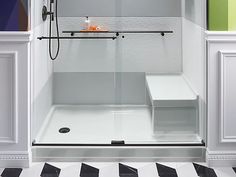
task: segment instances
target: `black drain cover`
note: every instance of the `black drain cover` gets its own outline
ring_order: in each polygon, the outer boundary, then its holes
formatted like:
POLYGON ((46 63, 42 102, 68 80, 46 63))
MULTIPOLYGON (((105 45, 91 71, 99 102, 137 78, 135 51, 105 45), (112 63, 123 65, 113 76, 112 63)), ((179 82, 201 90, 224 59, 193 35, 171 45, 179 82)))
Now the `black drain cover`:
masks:
POLYGON ((70 132, 70 128, 66 127, 62 127, 64 128, 60 128, 59 131, 61 133, 66 133, 70 132))

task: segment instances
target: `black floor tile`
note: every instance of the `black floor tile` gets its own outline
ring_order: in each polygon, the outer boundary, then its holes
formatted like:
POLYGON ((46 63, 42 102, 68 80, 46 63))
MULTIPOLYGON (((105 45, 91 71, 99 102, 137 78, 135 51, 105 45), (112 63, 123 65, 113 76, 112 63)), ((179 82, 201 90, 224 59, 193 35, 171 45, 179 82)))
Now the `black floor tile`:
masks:
POLYGON ((1 175, 1 177, 19 177, 22 171, 22 168, 5 168, 1 175))
POLYGON ((81 177, 98 177, 99 175, 99 169, 96 168, 86 164, 82 163, 81 167, 80 176, 81 177))
POLYGON ((138 170, 132 167, 119 163, 119 176, 122 177, 138 177, 138 170))
POLYGON ((215 173, 214 169, 203 166, 195 163, 193 163, 195 169, 199 177, 217 177, 216 173, 215 173))
POLYGON ((61 169, 51 165, 47 163, 45 163, 40 176, 43 177, 59 177, 61 169))
POLYGON ((158 163, 156 163, 156 168, 157 166, 158 173, 160 177, 178 177, 177 173, 175 169, 158 163))
POLYGON ((236 173, 236 167, 233 167, 234 172, 236 173))

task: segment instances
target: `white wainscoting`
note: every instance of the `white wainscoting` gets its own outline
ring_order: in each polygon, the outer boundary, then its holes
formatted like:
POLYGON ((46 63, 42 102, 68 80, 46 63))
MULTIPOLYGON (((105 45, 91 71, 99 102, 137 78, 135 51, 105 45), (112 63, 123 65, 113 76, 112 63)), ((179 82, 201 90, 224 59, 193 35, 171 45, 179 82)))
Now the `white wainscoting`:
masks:
POLYGON ((207 111, 207 150, 206 159, 209 165, 214 166, 235 166, 236 164, 236 127, 235 129, 236 121, 236 79, 236 32, 206 32, 207 50, 207 111))
POLYGON ((17 70, 17 53, 16 51, 8 52, 0 51, 0 81, 1 85, 0 90, 0 122, 1 120, 0 129, 0 144, 5 143, 17 143, 18 139, 18 112, 17 114, 18 109, 16 104, 17 102, 17 86, 18 88, 17 79, 18 75, 17 70))
POLYGON ((31 108, 30 101, 30 65, 31 61, 30 54, 30 50, 31 32, 0 32, 0 167, 29 167, 31 159, 30 138, 30 112, 31 108))
POLYGON ((236 51, 220 51, 220 104, 220 123, 221 127, 220 128, 221 138, 220 140, 222 143, 227 142, 236 142, 236 127, 235 129, 236 121, 236 106, 235 108, 236 102, 236 51))

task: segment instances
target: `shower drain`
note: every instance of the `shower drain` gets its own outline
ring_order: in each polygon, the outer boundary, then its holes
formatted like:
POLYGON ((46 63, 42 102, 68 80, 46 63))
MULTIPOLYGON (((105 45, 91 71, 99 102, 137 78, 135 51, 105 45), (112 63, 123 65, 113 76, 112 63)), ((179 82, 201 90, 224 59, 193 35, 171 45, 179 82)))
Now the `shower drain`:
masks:
POLYGON ((66 127, 62 127, 64 128, 60 128, 59 131, 61 133, 66 133, 70 132, 70 128, 66 127))

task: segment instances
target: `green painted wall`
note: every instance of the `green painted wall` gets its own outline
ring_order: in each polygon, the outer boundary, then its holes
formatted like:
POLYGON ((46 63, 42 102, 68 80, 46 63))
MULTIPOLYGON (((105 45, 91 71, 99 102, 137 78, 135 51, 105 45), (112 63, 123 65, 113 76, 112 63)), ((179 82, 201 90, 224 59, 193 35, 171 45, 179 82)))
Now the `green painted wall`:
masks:
POLYGON ((209 0, 208 9, 208 29, 211 30, 215 31, 215 30, 219 31, 223 31, 228 30, 228 0, 209 0))
POLYGON ((208 0, 208 30, 215 31, 223 31, 236 30, 236 0, 208 0))
POLYGON ((228 0, 228 30, 236 30, 236 0, 228 0))

